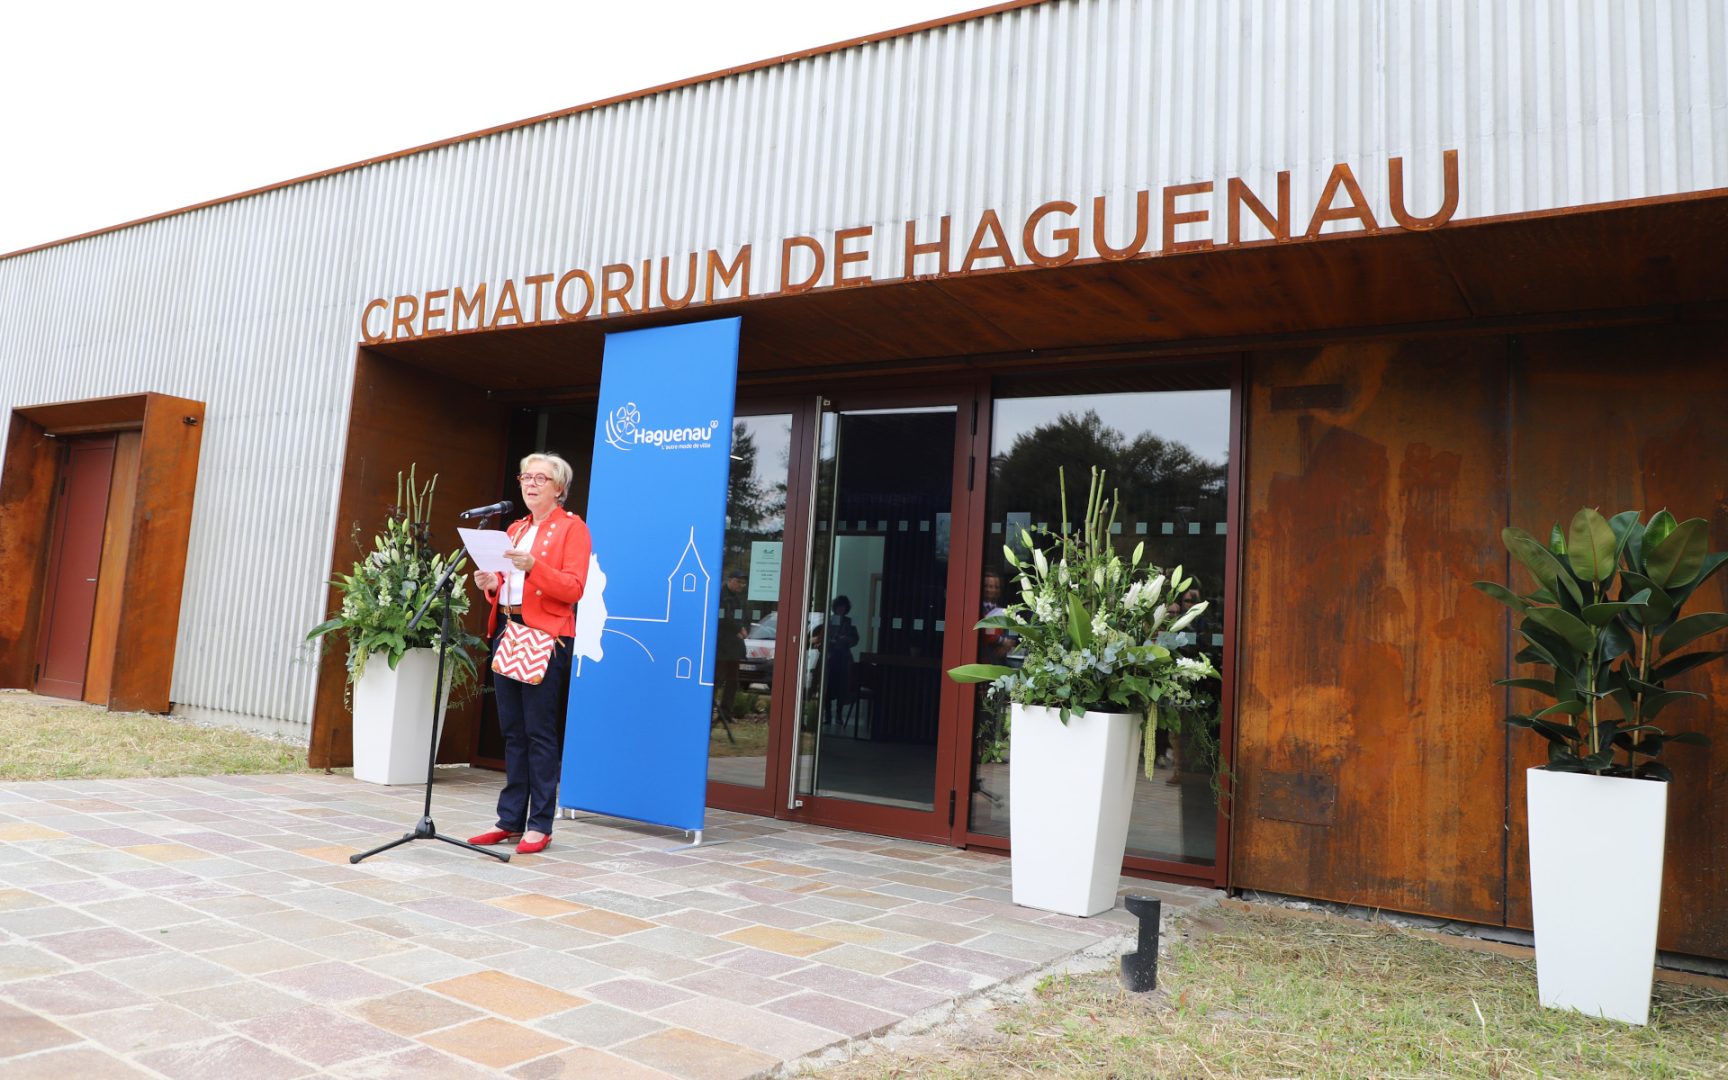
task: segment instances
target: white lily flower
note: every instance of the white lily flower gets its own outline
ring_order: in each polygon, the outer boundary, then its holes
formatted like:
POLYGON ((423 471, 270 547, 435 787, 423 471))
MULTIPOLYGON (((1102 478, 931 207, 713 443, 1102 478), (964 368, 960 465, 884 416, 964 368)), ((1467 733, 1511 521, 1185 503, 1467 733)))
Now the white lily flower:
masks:
POLYGON ((1048 574, 1048 563, 1042 551, 1038 549, 1034 548, 1032 553, 1034 564, 1040 576, 1044 576, 1048 574))
POLYGON ((1169 628, 1171 632, 1179 631, 1185 628, 1204 612, 1208 605, 1208 602, 1203 601, 1184 612, 1169 628))

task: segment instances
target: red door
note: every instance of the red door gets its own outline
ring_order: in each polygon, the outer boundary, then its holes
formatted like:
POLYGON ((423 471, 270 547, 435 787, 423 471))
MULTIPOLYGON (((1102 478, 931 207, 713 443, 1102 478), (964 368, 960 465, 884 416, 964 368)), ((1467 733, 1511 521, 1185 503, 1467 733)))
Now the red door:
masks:
POLYGON ((55 529, 45 593, 36 692, 73 699, 82 698, 89 651, 115 445, 114 435, 69 440, 62 468, 62 484, 55 515, 55 529))

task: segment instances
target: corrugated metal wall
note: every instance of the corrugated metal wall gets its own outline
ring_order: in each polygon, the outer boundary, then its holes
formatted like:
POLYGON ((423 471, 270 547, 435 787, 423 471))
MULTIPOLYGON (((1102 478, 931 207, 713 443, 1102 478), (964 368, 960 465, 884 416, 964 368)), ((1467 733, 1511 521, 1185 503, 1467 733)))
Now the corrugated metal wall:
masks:
POLYGON ((875 225, 873 276, 899 275, 903 221, 954 216, 955 263, 981 210, 997 208, 1018 252, 1018 222, 1042 201, 1110 196, 1110 236, 1129 234, 1134 192, 1195 180, 1217 180, 1211 234, 1224 240, 1223 179, 1239 175, 1268 201, 1279 168, 1293 172, 1293 217, 1300 232, 1333 163, 1350 163, 1383 225, 1389 223, 1386 159, 1406 157, 1411 212, 1429 214, 1440 204, 1440 150, 1460 150, 1463 218, 1728 186, 1728 14, 1720 0, 1486 0, 1283 3, 1279 0, 1060 0, 637 99, 0 261, 0 408, 150 389, 203 400, 208 409, 173 695, 177 702, 302 725, 309 721, 316 664, 299 639, 321 615, 360 307, 371 298, 482 282, 754 244, 753 293, 776 288, 781 238, 875 225))

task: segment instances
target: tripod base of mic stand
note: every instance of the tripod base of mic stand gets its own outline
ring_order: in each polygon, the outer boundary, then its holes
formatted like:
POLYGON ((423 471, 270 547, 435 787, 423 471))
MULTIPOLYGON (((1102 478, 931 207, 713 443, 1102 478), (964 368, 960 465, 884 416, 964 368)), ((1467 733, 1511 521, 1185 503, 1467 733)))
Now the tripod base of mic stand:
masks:
POLYGON ((418 821, 413 832, 404 835, 400 838, 365 852, 350 856, 349 860, 351 864, 357 864, 367 858, 415 840, 430 839, 441 841, 495 858, 502 862, 509 862, 509 853, 478 846, 437 832, 434 822, 428 815, 418 821))

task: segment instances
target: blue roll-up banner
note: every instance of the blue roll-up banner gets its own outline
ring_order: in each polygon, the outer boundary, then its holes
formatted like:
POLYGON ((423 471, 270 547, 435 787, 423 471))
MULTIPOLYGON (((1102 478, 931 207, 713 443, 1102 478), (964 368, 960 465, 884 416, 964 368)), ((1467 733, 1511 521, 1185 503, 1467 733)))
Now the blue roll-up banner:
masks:
POLYGON ((715 639, 728 484, 740 319, 732 318, 606 335, 586 521, 594 543, 589 575, 578 609, 559 805, 694 831, 703 827, 715 660, 715 639))

